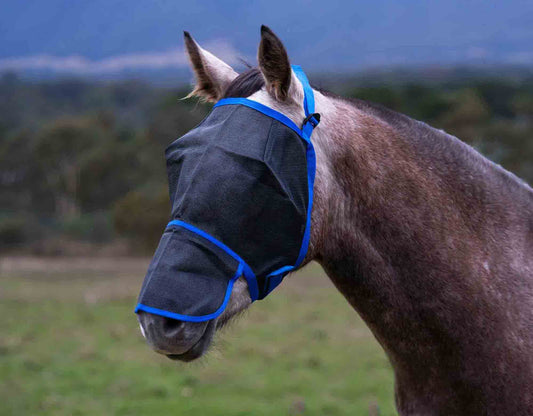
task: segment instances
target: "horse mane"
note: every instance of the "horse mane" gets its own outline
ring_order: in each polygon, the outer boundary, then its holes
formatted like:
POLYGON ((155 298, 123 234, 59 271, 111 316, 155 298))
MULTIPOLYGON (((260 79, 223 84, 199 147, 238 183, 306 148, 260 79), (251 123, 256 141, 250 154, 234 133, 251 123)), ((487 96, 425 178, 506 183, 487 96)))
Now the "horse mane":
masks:
MULTIPOLYGON (((325 96, 348 103, 359 111, 374 117, 389 125, 393 129, 412 141, 420 149, 424 149, 423 153, 432 153, 434 157, 438 157, 446 161, 449 166, 463 160, 467 166, 483 165, 490 170, 497 171, 497 176, 508 185, 525 188, 531 193, 531 189, 526 182, 492 162, 482 156, 470 146, 455 137, 443 131, 432 127, 424 122, 416 120, 404 114, 392 110, 380 104, 356 98, 347 98, 317 87, 312 87, 325 96), (454 147, 453 142, 457 142, 454 147)), ((237 76, 230 84, 224 93, 223 98, 247 98, 264 87, 265 81, 259 69, 255 67, 247 70, 237 76)))
POLYGON ((476 167, 485 174, 493 173, 493 180, 497 180, 504 186, 510 186, 522 192, 525 191, 529 194, 529 198, 533 197, 533 191, 527 182, 503 168, 498 164, 485 157, 474 148, 456 137, 444 131, 433 127, 424 122, 412 118, 406 115, 392 110, 380 104, 355 98, 348 98, 323 90, 318 89, 323 95, 347 103, 359 111, 376 118, 387 124, 407 140, 423 155, 437 163, 441 163, 450 169, 453 165, 458 172, 462 172, 466 174, 468 169, 476 167))
MULTIPOLYGON (((392 126, 397 128, 406 127, 410 125, 420 124, 421 123, 403 114, 394 111, 376 103, 354 98, 346 98, 312 85, 313 88, 326 96, 347 102, 354 106, 359 110, 378 118, 392 126)), ((264 79, 259 69, 255 67, 247 70, 236 77, 229 85, 224 93, 223 98, 243 98, 248 97, 261 89, 265 84, 264 79)), ((426 125, 429 129, 437 131, 429 126, 426 125)))

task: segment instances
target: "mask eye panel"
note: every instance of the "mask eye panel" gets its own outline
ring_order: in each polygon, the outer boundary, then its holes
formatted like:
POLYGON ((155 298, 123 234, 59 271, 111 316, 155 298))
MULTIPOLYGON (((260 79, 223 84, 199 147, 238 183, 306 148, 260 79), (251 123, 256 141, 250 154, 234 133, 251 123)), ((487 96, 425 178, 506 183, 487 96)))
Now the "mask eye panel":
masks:
POLYGON ((298 254, 302 239, 305 216, 305 206, 297 207, 291 200, 274 174, 263 162, 227 151, 218 147, 212 147, 202 160, 202 164, 197 167, 186 192, 172 216, 181 219, 198 227, 233 249, 247 262, 257 275, 260 275, 286 265, 288 260, 294 262, 298 254))

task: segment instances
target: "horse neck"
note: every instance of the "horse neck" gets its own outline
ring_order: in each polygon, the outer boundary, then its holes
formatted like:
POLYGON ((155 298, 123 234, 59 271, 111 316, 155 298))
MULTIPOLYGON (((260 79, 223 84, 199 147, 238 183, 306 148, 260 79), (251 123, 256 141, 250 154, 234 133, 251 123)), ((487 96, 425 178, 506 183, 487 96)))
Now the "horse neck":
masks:
MULTIPOLYGON (((454 138, 399 115, 380 117, 337 99, 335 111, 325 115, 315 141, 318 163, 313 224, 316 230, 313 248, 316 260, 322 265, 334 283, 369 326, 389 356, 396 373, 398 403, 413 402, 415 397, 433 397, 430 407, 449 406, 448 411, 462 409, 458 402, 469 403, 488 392, 479 387, 478 375, 486 376, 504 350, 508 357, 516 355, 511 346, 499 350, 480 346, 493 341, 500 347, 528 325, 520 327, 516 301, 522 301, 532 306, 532 297, 520 299, 519 287, 509 288, 504 269, 510 267, 509 253, 526 250, 531 241, 527 233, 514 232, 525 218, 531 219, 531 190, 454 138), (509 197, 517 203, 515 209, 509 209, 509 197), (502 181, 508 185, 502 191, 502 181)), ((533 371, 533 362, 516 359, 514 363, 526 364, 533 371)), ((530 278, 527 293, 533 294, 530 278)), ((522 339, 532 348, 531 339, 522 339)), ((509 377, 503 373, 490 376, 509 377)))

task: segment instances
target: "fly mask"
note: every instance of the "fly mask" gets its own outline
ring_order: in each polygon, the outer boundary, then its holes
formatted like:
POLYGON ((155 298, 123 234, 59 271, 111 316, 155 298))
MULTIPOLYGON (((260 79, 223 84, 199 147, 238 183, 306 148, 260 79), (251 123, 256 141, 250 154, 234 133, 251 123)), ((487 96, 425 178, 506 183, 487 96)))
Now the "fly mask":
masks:
POLYGON ((149 267, 140 294, 135 312, 142 311, 184 321, 199 322, 214 319, 223 312, 229 300, 234 282, 242 275, 246 278, 252 301, 262 299, 280 284, 285 275, 302 263, 308 250, 316 161, 314 149, 310 139, 313 130, 320 122, 320 115, 314 112, 314 96, 304 71, 298 66, 293 66, 293 70, 303 86, 305 118, 301 128, 285 115, 255 101, 244 98, 226 98, 219 101, 208 116, 195 128, 166 148, 167 169, 172 207, 172 215, 149 267))

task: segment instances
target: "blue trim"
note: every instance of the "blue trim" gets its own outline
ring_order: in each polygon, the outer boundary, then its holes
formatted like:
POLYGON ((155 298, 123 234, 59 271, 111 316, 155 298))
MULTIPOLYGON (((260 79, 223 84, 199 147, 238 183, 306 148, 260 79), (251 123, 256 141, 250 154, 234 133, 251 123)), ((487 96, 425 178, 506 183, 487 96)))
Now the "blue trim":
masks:
MULTIPOLYGON (((292 68, 302 85, 304 93, 304 100, 303 104, 305 115, 306 117, 315 112, 315 107, 314 94, 307 77, 305 73, 301 67, 297 65, 292 65, 292 68)), ((302 126, 302 130, 305 136, 310 139, 312 132, 314 128, 313 124, 309 121, 302 126)))
POLYGON ((258 102, 244 98, 226 98, 222 99, 215 104, 213 108, 226 105, 243 105, 249 107, 258 111, 266 115, 271 118, 275 119, 279 121, 283 124, 295 131, 299 136, 303 137, 303 133, 301 129, 289 118, 283 114, 277 111, 258 102))
POLYGON ((268 282, 267 293, 269 293, 279 285, 282 281, 285 275, 285 274, 281 273, 283 274, 279 274, 276 276, 272 276, 272 277, 268 279, 268 282))
POLYGON ((288 272, 294 269, 296 267, 294 266, 285 266, 281 268, 274 271, 267 275, 267 277, 275 276, 283 273, 288 272))
POLYGON ((247 263, 244 262, 242 263, 244 276, 247 281, 249 289, 251 300, 252 302, 256 301, 259 297, 259 290, 258 286, 257 279, 254 273, 247 263))
POLYGON ((307 115, 315 113, 315 107, 314 94, 307 77, 301 66, 297 65, 292 65, 292 69, 302 84, 304 92, 304 102, 303 104, 306 117, 307 115))
MULTIPOLYGON (((308 207, 305 231, 300 252, 294 267, 298 267, 303 261, 307 253, 310 239, 311 217, 313 202, 313 193, 316 170, 316 156, 313 145, 310 139, 314 126, 308 121, 302 128, 303 132, 308 139, 307 142, 307 154, 306 152, 307 162, 308 190, 308 207)), ((301 67, 297 65, 292 65, 292 68, 298 78, 302 84, 304 92, 304 102, 303 104, 306 117, 315 112, 315 107, 314 94, 307 77, 305 73, 301 67)))
POLYGON ((286 274, 293 270, 294 270, 295 266, 284 266, 267 275, 264 286, 265 296, 269 294, 272 290, 280 284, 286 274))
POLYGON ((137 305, 134 312, 142 311, 178 320, 192 322, 204 322, 218 317, 225 309, 230 298, 234 283, 242 273, 243 265, 240 263, 235 274, 229 282, 222 304, 216 311, 208 315, 196 316, 185 315, 167 311, 162 309, 152 307, 139 303, 137 305))
POLYGON ((316 171, 316 156, 312 142, 309 141, 307 145, 307 165, 308 187, 308 204, 307 211, 306 226, 302 243, 298 257, 294 266, 296 268, 302 263, 307 253, 310 239, 311 217, 313 205, 314 187, 314 183, 316 171))
POLYGON ((199 235, 208 240, 226 252, 232 257, 240 263, 244 263, 240 256, 238 255, 232 250, 224 244, 213 237, 204 231, 192 225, 180 220, 173 220, 168 223, 166 228, 167 230, 173 226, 183 227, 184 228, 199 235))
POLYGON ((232 257, 239 263, 249 286, 249 289, 252 302, 258 299, 258 289, 257 280, 252 270, 244 260, 237 254, 227 246, 204 231, 192 225, 180 220, 173 220, 168 223, 166 229, 168 229, 174 226, 182 227, 201 236, 220 248, 232 257))

